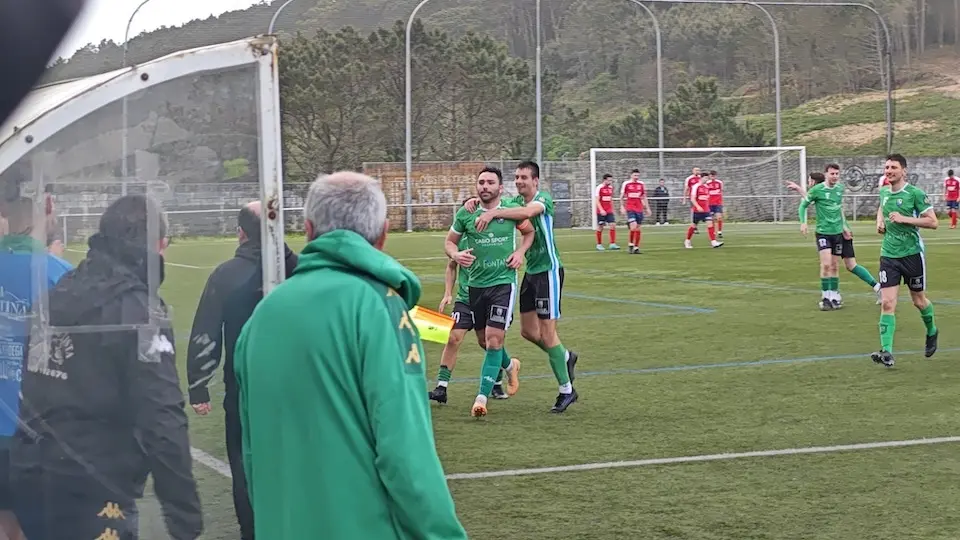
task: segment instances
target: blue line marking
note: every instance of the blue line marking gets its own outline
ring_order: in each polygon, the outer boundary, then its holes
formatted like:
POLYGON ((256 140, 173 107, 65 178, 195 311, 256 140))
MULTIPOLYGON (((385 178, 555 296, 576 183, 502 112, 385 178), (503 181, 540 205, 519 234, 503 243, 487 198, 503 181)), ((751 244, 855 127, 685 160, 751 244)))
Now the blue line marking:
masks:
MULTIPOLYGON (((806 363, 853 359, 869 359, 869 353, 789 358, 766 359, 751 361, 668 366, 634 369, 628 369, 576 372, 577 377, 646 374, 704 370, 709 369, 747 367, 806 363)), ((554 379, 554 374, 535 375, 523 376, 522 380, 543 379, 554 379)), ((897 357, 925 354, 923 350, 912 350, 896 352, 897 357)), ((451 378, 451 382, 476 382, 478 377, 451 378)), ((960 347, 954 348, 939 349, 938 352, 955 352, 960 351, 960 347)), ((432 379, 430 383, 436 383, 432 379)))

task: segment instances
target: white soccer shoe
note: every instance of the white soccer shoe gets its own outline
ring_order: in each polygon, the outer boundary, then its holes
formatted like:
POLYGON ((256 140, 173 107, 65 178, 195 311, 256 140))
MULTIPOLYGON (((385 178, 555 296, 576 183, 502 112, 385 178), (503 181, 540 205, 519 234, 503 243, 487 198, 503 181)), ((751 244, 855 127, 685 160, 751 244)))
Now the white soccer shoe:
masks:
POLYGON ((685 240, 684 243, 684 247, 687 249, 691 249, 693 248, 692 243, 690 240, 685 240))

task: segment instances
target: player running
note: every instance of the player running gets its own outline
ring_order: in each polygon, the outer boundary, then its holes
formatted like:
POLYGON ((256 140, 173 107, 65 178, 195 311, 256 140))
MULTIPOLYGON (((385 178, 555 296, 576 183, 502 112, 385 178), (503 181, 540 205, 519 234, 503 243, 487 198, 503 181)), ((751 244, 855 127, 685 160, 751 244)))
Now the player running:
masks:
POLYGON ((820 259, 821 299, 818 305, 823 312, 843 308, 842 297, 839 292, 838 259, 842 258, 846 269, 870 286, 879 297, 880 286, 867 269, 857 263, 851 230, 847 224, 843 210, 843 198, 845 186, 839 182, 840 167, 836 164, 828 164, 825 168, 825 173, 811 173, 810 178, 813 184, 806 192, 794 182, 789 182, 787 186, 804 197, 799 206, 800 231, 805 237, 808 231, 807 220, 807 209, 811 203, 816 205, 816 243, 820 259))
POLYGON ((620 199, 622 213, 626 215, 629 229, 629 237, 628 252, 632 254, 640 254, 641 228, 645 211, 650 212, 644 184, 640 179, 640 172, 637 168, 631 172, 631 178, 622 184, 620 199))
POLYGON ((960 209, 960 181, 954 175, 953 169, 947 171, 948 176, 944 181, 944 198, 946 202, 947 212, 950 218, 950 229, 956 229, 958 220, 958 209, 960 209))
MULTIPOLYGON (((473 314, 470 308, 467 269, 450 260, 445 271, 445 291, 438 309, 442 313, 452 301, 454 324, 447 342, 443 349, 437 379, 437 387, 428 394, 429 399, 445 405, 448 399, 447 388, 457 361, 457 355, 465 335, 474 328, 473 314), (453 294, 454 285, 457 289, 455 300, 453 294)), ((506 399, 516 393, 519 387, 520 360, 511 358, 504 347, 501 369, 491 392, 491 397, 498 399, 506 399), (503 391, 502 380, 504 373, 508 374, 508 385, 507 392, 503 391)), ((463 237, 457 247, 462 250, 469 248, 466 241, 463 237)))
POLYGON ((717 238, 723 238, 723 234, 722 230, 723 224, 723 182, 717 178, 717 171, 711 170, 709 173, 709 178, 706 182, 710 197, 709 200, 709 210, 713 218, 717 233, 717 238))
MULTIPOLYGON (((701 180, 701 169, 695 166, 692 170, 692 174, 685 179, 684 184, 684 190, 681 204, 686 204, 687 200, 691 200, 691 193, 693 189, 701 180)), ((694 225, 694 233, 699 235, 699 231, 695 222, 694 225)))
POLYGON ((550 194, 539 189, 539 167, 534 161, 524 161, 515 170, 515 181, 519 195, 512 201, 526 206, 518 208, 505 207, 477 216, 476 225, 478 231, 486 230, 495 219, 531 220, 535 230, 534 244, 526 253, 527 265, 520 292, 521 334, 548 355, 550 365, 559 385, 559 392, 551 412, 562 413, 579 398, 572 385, 578 355, 563 346, 557 333, 556 323, 560 317, 561 298, 564 279, 564 271, 556 245, 553 229, 554 213, 554 203, 550 194))
POLYGON ((686 239, 683 246, 688 249, 693 249, 691 238, 695 233, 696 226, 699 222, 707 222, 708 234, 712 248, 720 248, 724 243, 717 241, 713 219, 709 209, 709 189, 705 182, 700 182, 691 188, 690 193, 690 199, 692 207, 692 223, 687 231, 686 239))
POLYGON ((502 174, 498 168, 485 167, 478 176, 476 187, 481 203, 472 213, 463 208, 459 209, 445 241, 445 252, 452 261, 467 269, 469 303, 479 344, 486 350, 482 369, 479 391, 471 411, 471 416, 480 417, 487 414, 487 402, 501 368, 507 366, 512 377, 518 370, 503 349, 506 330, 511 323, 517 288, 517 270, 522 264, 524 256, 534 240, 534 230, 528 220, 496 219, 482 234, 476 230, 475 221, 477 216, 501 206, 502 174), (516 248, 515 229, 522 233, 521 246, 516 248), (465 238, 467 247, 461 250, 458 243, 465 238))
POLYGON ((597 224, 596 235, 597 243, 596 247, 597 251, 605 251, 602 242, 602 232, 605 225, 609 225, 609 235, 610 243, 608 247, 611 251, 620 249, 616 242, 616 217, 613 210, 613 176, 610 174, 603 174, 602 183, 598 185, 595 191, 594 196, 595 209, 597 218, 597 224))
POLYGON ((926 194, 918 188, 906 182, 907 161, 901 154, 887 155, 885 166, 885 176, 891 185, 880 190, 880 203, 877 213, 877 232, 883 235, 879 272, 882 302, 879 326, 881 349, 871 355, 872 360, 887 367, 894 366, 893 346, 896 323, 895 313, 901 281, 907 285, 914 305, 919 311, 926 330, 925 341, 925 356, 929 358, 934 355, 937 349, 939 332, 935 324, 934 307, 925 294, 925 250, 918 228, 937 229, 939 223, 933 207, 928 203, 926 194))

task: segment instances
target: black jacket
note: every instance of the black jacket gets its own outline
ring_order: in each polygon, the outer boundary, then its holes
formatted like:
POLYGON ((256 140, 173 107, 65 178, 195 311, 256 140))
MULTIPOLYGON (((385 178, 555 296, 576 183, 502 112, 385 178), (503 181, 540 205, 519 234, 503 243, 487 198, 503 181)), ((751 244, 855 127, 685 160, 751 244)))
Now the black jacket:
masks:
POLYGON ((150 326, 150 302, 154 300, 154 320, 165 320, 168 311, 154 288, 147 285, 148 260, 158 263, 162 282, 163 258, 145 250, 97 235, 90 239, 87 257, 75 270, 65 276, 49 294, 49 324, 54 327, 82 327, 72 331, 52 334, 48 350, 41 347, 45 341, 36 332, 31 339, 31 353, 22 383, 22 422, 12 449, 14 468, 27 477, 42 473, 48 485, 61 485, 82 497, 85 486, 107 487, 121 502, 141 498, 147 475, 151 475, 170 535, 175 540, 193 540, 202 532, 202 512, 193 473, 184 400, 177 373, 173 332, 168 323, 150 326))
POLYGON ((669 193, 666 187, 658 185, 654 191, 652 199, 665 199, 669 197, 669 193))
MULTIPOLYGON (((198 305, 192 328, 187 357, 187 369, 189 388, 189 399, 191 404, 210 403, 208 384, 215 375, 224 352, 224 371, 225 407, 235 403, 238 395, 233 359, 236 344, 243 326, 252 314, 256 306, 263 297, 262 278, 261 247, 259 243, 248 241, 238 247, 233 258, 219 265, 210 275, 198 305)), ((285 269, 287 277, 291 275, 298 261, 297 255, 285 245, 285 269)))

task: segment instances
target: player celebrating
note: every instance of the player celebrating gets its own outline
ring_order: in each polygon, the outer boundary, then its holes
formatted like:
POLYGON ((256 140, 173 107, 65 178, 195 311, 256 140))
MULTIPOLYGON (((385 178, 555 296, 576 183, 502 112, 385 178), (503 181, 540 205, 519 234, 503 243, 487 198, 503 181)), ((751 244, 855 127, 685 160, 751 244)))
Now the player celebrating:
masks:
POLYGON ((723 227, 723 182, 717 178, 717 170, 709 170, 709 178, 706 183, 709 193, 709 210, 713 218, 717 233, 717 238, 723 238, 722 225, 723 227))
POLYGON ((597 186, 594 195, 595 210, 597 217, 597 224, 596 235, 597 243, 596 247, 597 251, 605 251, 602 242, 602 232, 605 225, 609 225, 609 238, 610 240, 609 249, 614 250, 619 250, 619 246, 616 243, 616 218, 613 209, 613 197, 614 189, 612 185, 614 177, 610 174, 604 174, 601 184, 597 186))
POLYGON ((510 326, 516 296, 517 270, 522 264, 524 255, 534 241, 534 231, 529 221, 497 219, 482 234, 475 229, 476 216, 501 206, 502 174, 498 168, 486 167, 479 173, 476 186, 481 205, 472 213, 461 207, 445 240, 445 252, 454 262, 467 269, 467 278, 469 302, 479 343, 486 351, 481 373, 480 388, 471 411, 472 417, 486 416, 488 397, 507 357, 503 349, 506 329, 510 326), (516 248, 515 229, 522 233, 521 247, 516 248), (459 249, 460 239, 466 239, 467 249, 459 249))
POLYGON ((790 189, 797 191, 804 197, 799 206, 800 232, 807 236, 807 209, 810 204, 815 204, 817 217, 816 238, 820 261, 821 290, 822 296, 819 306, 822 312, 842 308, 842 298, 839 292, 838 259, 842 258, 846 269, 866 283, 879 295, 880 286, 867 269, 857 264, 851 231, 847 224, 843 210, 843 198, 845 186, 839 183, 840 167, 836 164, 828 164, 825 168, 825 174, 814 173, 810 175, 813 185, 806 193, 795 183, 791 182, 787 184, 790 189))
POLYGON ((476 221, 477 231, 483 231, 496 219, 531 220, 536 231, 533 246, 527 251, 526 270, 521 287, 520 298, 521 330, 523 337, 537 346, 548 355, 550 365, 559 385, 559 392, 551 412, 562 413, 579 398, 572 385, 578 355, 564 347, 557 333, 556 323, 559 318, 564 271, 556 246, 553 229, 554 205, 552 197, 539 189, 539 166, 531 161, 524 161, 517 167, 515 174, 515 180, 519 195, 512 201, 525 206, 518 208, 502 208, 480 215, 476 221))
MULTIPOLYGON (((447 342, 443 349, 437 379, 437 387, 428 394, 429 399, 445 405, 448 399, 447 388, 456 364, 458 352, 466 333, 474 329, 473 315, 469 305, 469 290, 467 284, 467 269, 450 260, 445 271, 445 291, 438 310, 443 313, 446 306, 453 302, 453 314, 454 324, 447 342), (456 284, 457 290, 455 301, 452 290, 456 284)), ((511 358, 504 347, 501 369, 491 392, 491 397, 498 399, 505 399, 517 392, 519 387, 520 360, 511 358), (505 372, 508 377, 508 389, 505 393, 502 386, 502 378, 505 372)), ((469 249, 466 240, 462 238, 457 247, 462 250, 469 249)))
POLYGON ((901 281, 907 285, 914 305, 919 311, 926 329, 925 346, 925 356, 929 358, 936 353, 939 333, 934 321, 934 307, 925 294, 925 266, 924 247, 918 228, 936 229, 939 223, 933 207, 928 203, 926 194, 918 188, 906 182, 907 161, 901 154, 887 155, 885 166, 885 176, 891 184, 880 190, 880 205, 877 212, 877 232, 883 235, 879 272, 882 302, 879 326, 881 349, 871 355, 873 361, 891 368, 894 364, 893 347, 896 322, 895 313, 901 281))
MULTIPOLYGON (((692 170, 692 174, 685 179, 684 184, 684 190, 681 203, 686 205, 686 201, 691 199, 691 193, 693 189, 701 180, 701 169, 695 166, 692 170)), ((699 235, 699 231, 695 222, 694 225, 694 233, 699 235)))
POLYGON ((640 172, 637 168, 632 170, 630 179, 621 185, 621 212, 626 215, 629 229, 629 239, 628 252, 634 254, 640 254, 641 227, 644 217, 644 211, 650 212, 645 189, 645 184, 640 179, 640 172))
POLYGON ((683 246, 688 249, 692 249, 692 237, 695 233, 696 225, 701 222, 707 222, 708 234, 713 248, 721 247, 723 243, 716 240, 715 230, 713 220, 709 210, 709 189, 705 183, 699 181, 690 191, 690 197, 692 208, 692 223, 687 231, 686 239, 683 246))
POLYGON ((960 181, 954 175, 953 169, 947 171, 948 176, 944 181, 944 197, 950 219, 950 229, 956 229, 958 220, 958 209, 960 209, 960 181))

